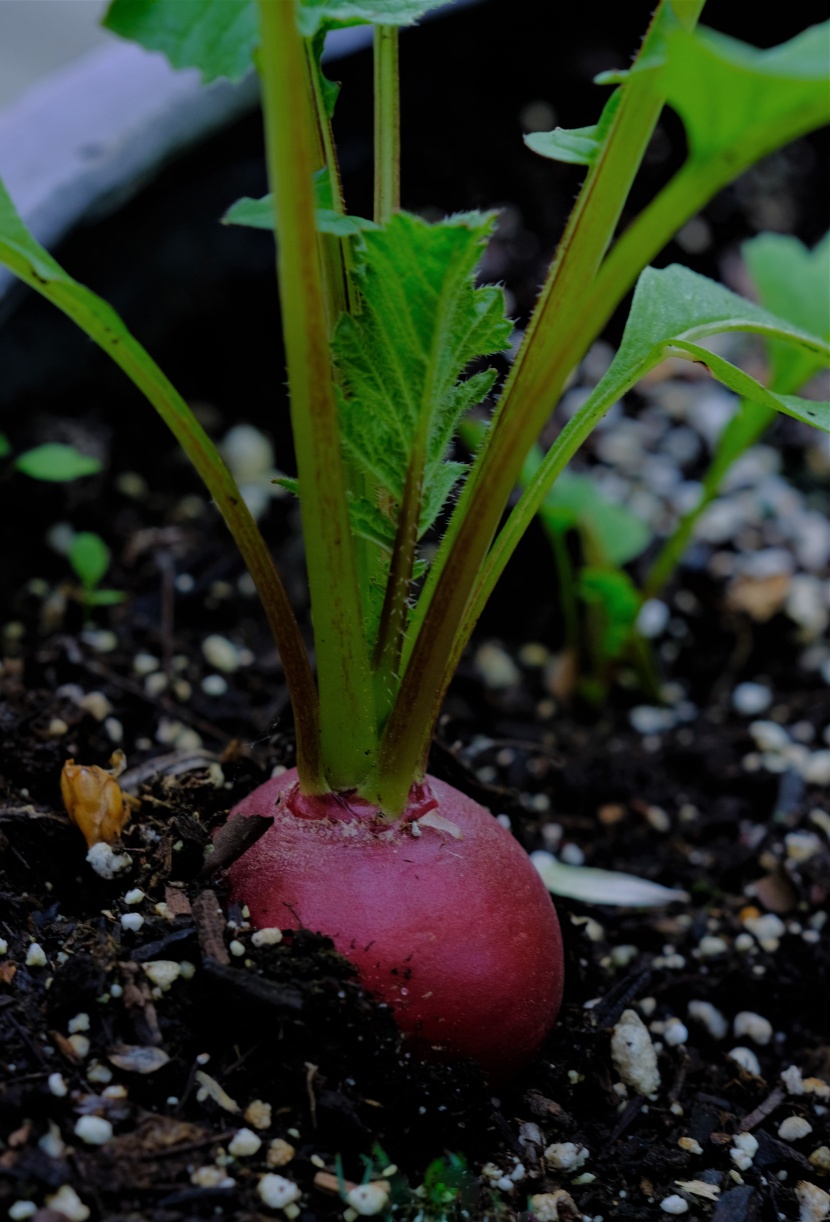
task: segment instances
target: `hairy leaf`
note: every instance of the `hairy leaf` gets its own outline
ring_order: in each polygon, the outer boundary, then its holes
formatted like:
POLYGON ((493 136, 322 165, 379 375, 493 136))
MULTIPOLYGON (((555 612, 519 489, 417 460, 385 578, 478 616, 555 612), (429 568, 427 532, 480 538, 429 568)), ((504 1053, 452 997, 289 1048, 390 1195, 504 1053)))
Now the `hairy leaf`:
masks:
POLYGON ((473 287, 473 271, 493 222, 492 215, 462 214, 435 226, 407 213, 398 213, 382 228, 362 234, 357 286, 360 294, 360 313, 342 318, 335 333, 334 350, 342 381, 340 408, 345 452, 352 472, 355 496, 366 519, 374 518, 378 536, 386 534, 402 498, 413 445, 422 444, 425 456, 419 535, 431 525, 460 473, 459 464, 446 465, 446 452, 461 415, 488 393, 495 375, 489 370, 459 383, 460 376, 472 360, 506 348, 512 327, 505 317, 501 289, 473 287))
POLYGON ((226 77, 233 81, 241 80, 253 67, 252 54, 259 41, 258 15, 255 0, 112 0, 103 21, 104 26, 120 36, 137 42, 149 50, 163 52, 174 68, 199 68, 206 83, 220 77, 226 77))
POLYGON ((744 147, 757 145, 759 150, 775 147, 780 141, 776 134, 780 127, 788 128, 794 114, 807 130, 830 118, 830 92, 827 81, 830 46, 830 23, 809 28, 788 42, 764 51, 704 27, 691 32, 678 27, 668 33, 669 61, 665 79, 668 103, 679 113, 686 128, 692 159, 705 161, 739 143, 744 147))
MULTIPOLYGON (((274 229, 274 215, 273 198, 270 194, 259 199, 243 197, 231 206, 221 219, 223 224, 232 224, 263 229, 274 229)), ((339 214, 332 209, 317 207, 316 212, 316 227, 318 232, 332 234, 336 236, 352 236, 367 229, 376 227, 374 222, 366 218, 339 214)))
POLYGON ((375 24, 394 25, 412 25, 429 10, 440 6, 443 0, 298 0, 298 25, 301 33, 307 37, 313 37, 324 24, 332 28, 337 25, 375 24))
POLYGON ((595 125, 572 129, 556 128, 549 132, 535 132, 524 135, 524 142, 529 149, 546 158, 572 164, 592 165, 610 129, 621 98, 620 90, 615 90, 606 103, 599 120, 595 125))
POLYGON ((623 339, 614 361, 590 397, 590 402, 612 402, 632 386, 667 354, 678 355, 704 363, 720 381, 743 396, 830 432, 830 404, 815 402, 769 391, 748 374, 703 347, 699 342, 715 334, 731 331, 754 332, 764 337, 801 346, 823 364, 830 363, 830 344, 686 268, 674 265, 660 271, 648 267, 639 279, 623 339))
POLYGON ((17 469, 32 478, 49 482, 66 482, 85 476, 98 473, 102 465, 98 459, 80 452, 72 446, 58 443, 46 443, 19 455, 14 464, 17 469))

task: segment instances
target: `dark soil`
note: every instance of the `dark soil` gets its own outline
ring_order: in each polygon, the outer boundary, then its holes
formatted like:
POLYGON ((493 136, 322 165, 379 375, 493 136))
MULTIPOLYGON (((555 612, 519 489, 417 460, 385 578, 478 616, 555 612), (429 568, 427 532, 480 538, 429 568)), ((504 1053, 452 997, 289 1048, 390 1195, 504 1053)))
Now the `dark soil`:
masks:
MULTIPOLYGON (((535 1207, 538 1218, 647 1220, 671 1216, 729 1222, 827 1218, 830 1198, 808 1213, 803 1182, 830 1191, 830 1058, 829 983, 830 809, 821 758, 830 748, 830 650, 782 596, 765 617, 737 607, 726 575, 744 555, 778 549, 793 555, 790 586, 802 572, 798 537, 769 512, 723 541, 699 540, 666 599, 669 617, 654 654, 677 714, 648 729, 641 709, 656 711, 624 669, 601 710, 566 696, 555 680, 562 633, 551 558, 540 532, 530 532, 459 671, 435 740, 431 770, 506 818, 524 847, 685 890, 689 901, 641 910, 557 899, 568 959, 564 1010, 536 1064, 496 1093, 473 1065, 426 1065, 412 1058, 385 1009, 366 997, 326 939, 308 932, 258 949, 239 909, 217 914, 224 883, 205 863, 210 834, 249 789, 292 760, 292 725, 278 658, 227 534, 162 428, 116 372, 49 308, 27 297, 0 336, 2 428, 18 451, 47 439, 70 440, 104 459, 104 474, 66 486, 36 485, 13 473, 0 484, 0 631, 0 1152, 0 1205, 14 1217, 145 1220, 275 1217, 256 1191, 265 1171, 283 1175, 303 1190, 295 1218, 342 1218, 336 1179, 387 1178, 399 1218, 518 1219, 534 1194, 561 1194, 535 1207), (66 759, 106 767, 115 747, 127 754, 121 786, 139 800, 121 838, 129 869, 107 881, 85 862, 86 845, 61 806, 60 775, 66 759), (126 593, 123 605, 85 613, 51 528, 62 522, 103 535, 114 553, 105 584, 126 593), (610 1051, 613 1028, 633 1009, 657 1046, 661 1086, 648 1099, 622 1083, 610 1051), (217 678, 202 645, 213 634, 229 641, 237 663, 217 678), (753 717, 732 696, 745 681, 769 689, 768 706, 753 717), (109 1120, 113 1137, 91 1145, 76 1130, 82 1116, 109 1120), (233 1156, 228 1148, 241 1127, 258 1133, 260 1148, 233 1156), (167 989, 152 982, 160 960, 180 970, 167 989), (747 1132, 758 1141, 749 1160, 733 1139, 747 1132)), ((118 216, 73 237, 59 254, 71 271, 114 301, 217 436, 241 419, 273 437, 279 467, 292 469, 275 341, 279 323, 265 235, 219 228, 214 220, 235 197, 263 190, 257 122, 250 120, 167 172, 118 216)), ((504 56, 504 22, 525 5, 493 3, 413 35, 405 122, 425 125, 403 179, 413 208, 511 205, 487 262, 525 317, 577 181, 571 170, 536 161, 517 144, 520 111, 541 99, 556 104, 562 124, 582 123, 595 106, 590 75, 624 61, 636 28, 568 30, 552 50, 532 38, 525 61, 504 56), (470 179, 459 178, 456 149, 469 146, 470 179), (519 149, 506 167, 488 151, 497 144, 519 149), (435 82, 449 80, 442 55, 461 73, 439 98, 435 82), (433 68, 419 75, 415 45, 433 68)), ((823 222, 820 141, 786 151, 713 204, 706 218, 712 237, 693 265, 716 274, 777 200, 779 227, 815 242, 823 222)), ((804 514, 827 513, 826 456, 807 431, 785 421, 771 439, 804 514)), ((342 159, 355 212, 368 188, 365 59, 343 64, 342 159)), ((294 507, 275 499, 262 523, 301 614, 306 597, 294 507)), ((657 457, 672 423, 656 383, 616 421, 651 421, 657 457)), ((674 155, 669 127, 652 160, 658 177, 674 155)), ((756 33, 768 45, 807 21, 796 13, 793 28, 756 33)), ((665 392, 703 393, 667 374, 665 392)), ((806 574, 827 592, 828 562, 806 574)), ((611 464, 592 448, 584 461, 602 472, 611 464)), ((704 458, 690 459, 685 478, 699 475, 704 458)))

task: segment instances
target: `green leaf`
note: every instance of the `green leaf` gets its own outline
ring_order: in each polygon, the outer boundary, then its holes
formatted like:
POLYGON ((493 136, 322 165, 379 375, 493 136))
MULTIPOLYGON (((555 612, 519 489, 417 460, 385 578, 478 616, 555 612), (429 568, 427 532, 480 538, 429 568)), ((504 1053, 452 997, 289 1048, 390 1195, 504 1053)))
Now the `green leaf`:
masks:
MULTIPOLYGON (((653 533, 649 525, 625 507, 607 499, 591 477, 566 470, 559 477, 549 492, 539 512, 543 525, 552 530, 578 529, 585 539, 585 551, 600 563, 610 565, 624 565, 642 553, 651 540, 653 533)), ((541 464, 542 454, 537 450, 526 463, 522 480, 523 484, 529 480, 541 464)))
POLYGON ((444 470, 447 450, 461 415, 488 393, 495 376, 491 370, 458 382, 470 361, 506 348, 512 328, 505 316, 501 289, 473 287, 473 271, 493 222, 493 215, 462 214, 435 226, 407 213, 398 213, 382 228, 362 234, 356 283, 361 297, 359 313, 341 318, 335 333, 334 354, 343 380, 340 405, 344 451, 354 474, 354 489, 367 517, 375 516, 377 533, 382 535, 403 494, 411 453, 418 437, 423 437, 426 458, 419 535, 430 526, 460 474, 457 463, 444 470))
MULTIPOLYGON (((779 316, 822 337, 830 335, 830 233, 811 251, 796 238, 788 235, 765 233, 743 244, 742 254, 763 306, 779 316)), ((822 361, 808 352, 772 341, 768 344, 772 367, 772 382, 775 386, 799 388, 822 367, 822 361)))
POLYGON ((48 443, 32 449, 20 455, 15 461, 15 467, 23 473, 34 479, 51 482, 66 482, 80 477, 98 473, 103 466, 98 459, 82 453, 70 445, 55 443, 48 443))
POLYGON ((599 608, 602 613, 600 649, 604 658, 611 659, 618 657, 628 640, 641 605, 639 592, 628 574, 620 570, 586 566, 579 571, 578 595, 586 602, 599 608))
POLYGON ((110 561, 110 550, 100 536, 91 532, 79 532, 73 537, 68 554, 69 563, 87 591, 93 591, 108 569, 110 561))
POLYGON ((199 68, 205 83, 224 76, 233 81, 240 81, 253 67, 253 52, 259 42, 259 24, 255 0, 112 0, 102 24, 114 33, 138 43, 149 50, 163 52, 174 68, 199 68))
MULTIPOLYGON (((377 228, 372 220, 338 213, 332 208, 330 182, 327 170, 322 170, 315 175, 316 217, 316 226, 319 232, 332 234, 342 237, 353 236, 362 231, 377 228)), ((232 224, 274 231, 275 215, 272 193, 258 199, 242 198, 234 203, 221 218, 222 224, 232 224)))
POLYGON ((92 590, 88 591, 85 597, 85 603, 89 606, 111 606, 120 604, 125 601, 126 597, 125 592, 112 589, 104 589, 100 590, 92 590))
POLYGON ((590 166, 595 159, 610 129, 622 95, 619 90, 615 90, 606 103, 599 120, 595 125, 572 129, 556 128, 549 132, 536 132, 525 134, 523 138, 526 146, 541 156, 562 162, 590 166))
POLYGON ((788 42, 764 51, 703 27, 691 32, 678 27, 668 33, 669 60, 665 81, 668 103, 680 114, 686 129, 692 159, 706 161, 740 143, 743 151, 750 147, 777 147, 777 129, 788 129, 793 115, 797 115, 806 131, 830 117, 830 92, 827 81, 830 46, 830 23, 809 28, 788 42))
POLYGON ((443 0, 298 0, 297 19, 300 32, 306 37, 313 37, 324 23, 330 26, 363 24, 412 25, 429 10, 439 7, 443 0))
POLYGON ((7 457, 12 452, 12 448, 7 438, 4 434, 0 433, 0 458, 7 457))
POLYGON ((755 332, 764 337, 800 345, 824 364, 830 362, 830 344, 733 293, 727 289, 677 264, 663 270, 645 269, 638 282, 623 339, 615 359, 583 408, 593 412, 600 403, 608 406, 668 354, 702 362, 720 381, 741 395, 830 432, 830 405, 778 394, 764 387, 756 380, 697 342, 718 333, 733 331, 755 332))

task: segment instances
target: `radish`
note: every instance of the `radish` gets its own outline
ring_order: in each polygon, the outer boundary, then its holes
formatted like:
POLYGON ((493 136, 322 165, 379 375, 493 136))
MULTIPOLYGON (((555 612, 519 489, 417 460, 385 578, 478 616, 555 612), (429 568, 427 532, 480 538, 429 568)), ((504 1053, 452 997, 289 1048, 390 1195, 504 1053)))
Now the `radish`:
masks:
POLYGON ((493 213, 461 212, 434 223, 401 208, 397 33, 437 0, 252 2, 227 38, 216 38, 215 4, 194 0, 188 22, 170 21, 175 0, 111 0, 108 27, 168 53, 175 67, 198 66, 206 79, 241 76, 254 46, 261 83, 270 196, 234 203, 225 221, 274 229, 296 476, 280 480, 300 497, 316 670, 280 575, 234 479, 190 407, 108 305, 71 278, 28 232, 0 182, 0 262, 70 315, 133 380, 179 440, 229 527, 260 595, 278 650, 294 716, 298 768, 255 791, 233 814, 274 813, 274 827, 229 870, 233 897, 247 904, 257 925, 320 930, 353 962, 364 985, 389 1005, 410 1041, 430 1054, 474 1058, 494 1076, 505 1076, 534 1056, 555 1019, 562 988, 562 954, 557 920, 542 883, 520 848, 488 813, 426 773, 430 744, 449 685, 489 594, 557 476, 610 407, 666 354, 700 361, 741 396, 830 431, 830 407, 767 388, 699 344, 720 331, 744 330, 803 347, 799 378, 821 368, 828 344, 682 268, 648 269, 646 263, 734 172, 824 121, 827 94, 819 26, 768 52, 694 33, 703 0, 681 5, 660 0, 637 58, 593 126, 527 137, 541 154, 589 167, 571 218, 501 390, 491 424, 469 469, 453 458, 453 441, 465 413, 489 400, 499 376, 481 360, 511 348, 515 331, 500 288, 477 284, 475 267, 497 219, 493 213), (341 20, 375 24, 375 186, 372 218, 347 214, 331 122, 336 92, 320 65, 327 29, 341 20), (641 271, 620 351, 593 390, 561 429, 506 520, 503 516, 527 458, 574 369, 641 271), (665 102, 674 106, 687 129, 689 160, 610 248, 635 176, 665 102), (734 95, 742 119, 710 133, 709 110, 730 110, 734 95))
POLYGON ((431 777, 413 788, 405 814, 392 824, 380 817, 376 807, 354 795, 303 796, 293 769, 259 787, 233 810, 231 816, 274 815, 274 826, 229 869, 232 898, 248 905, 255 926, 318 931, 331 937, 337 950, 352 962, 364 987, 391 1007, 400 1028, 418 1050, 431 1057, 473 1059, 495 1079, 503 1079, 525 1065, 540 1048, 556 1017, 562 996, 563 962, 559 926, 549 895, 523 849, 490 813, 450 786, 431 777))

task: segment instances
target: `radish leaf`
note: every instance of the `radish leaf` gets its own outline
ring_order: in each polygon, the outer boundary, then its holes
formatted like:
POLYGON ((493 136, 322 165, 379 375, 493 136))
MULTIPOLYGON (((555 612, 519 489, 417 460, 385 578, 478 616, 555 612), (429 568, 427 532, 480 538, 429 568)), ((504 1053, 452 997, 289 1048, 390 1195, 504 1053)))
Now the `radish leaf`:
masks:
POLYGON ((494 287, 474 288, 473 271, 493 222, 492 214, 461 214, 435 226, 407 213, 397 213, 384 228, 364 232, 358 244, 356 283, 360 298, 359 313, 341 318, 334 336, 335 359, 341 375, 340 414, 345 456, 353 473, 352 488, 366 521, 373 520, 378 537, 394 535, 395 516, 402 501, 412 449, 421 446, 424 456, 418 535, 432 524, 462 472, 461 464, 445 462, 460 416, 487 395, 496 376, 493 370, 478 373, 463 382, 458 379, 472 360, 507 348, 513 325, 505 318, 502 290, 494 287))
POLYGON ((439 7, 441 0, 299 0, 297 17, 299 30, 306 37, 313 37, 323 25, 330 27, 363 24, 412 25, 428 10, 439 7))
POLYGON ((223 76, 235 81, 241 80, 253 67, 252 54, 259 41, 259 24, 255 0, 137 0, 112 0, 102 24, 120 36, 137 42, 149 50, 163 52, 174 68, 199 68, 205 84, 223 76))
POLYGON ((740 143, 743 155, 756 144, 760 152, 778 146, 777 129, 782 128, 790 139, 791 116, 797 116, 805 131, 828 118, 827 67, 830 23, 809 28, 788 42, 764 51, 704 27, 692 33, 677 27, 668 33, 669 59, 665 83, 668 103, 680 114, 686 129, 692 160, 707 161, 740 143))

